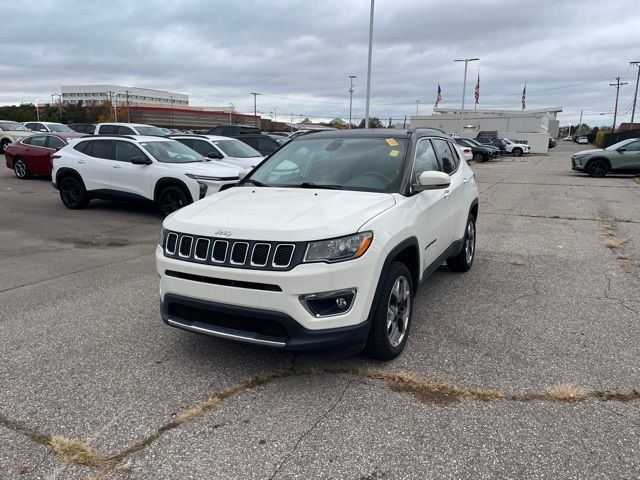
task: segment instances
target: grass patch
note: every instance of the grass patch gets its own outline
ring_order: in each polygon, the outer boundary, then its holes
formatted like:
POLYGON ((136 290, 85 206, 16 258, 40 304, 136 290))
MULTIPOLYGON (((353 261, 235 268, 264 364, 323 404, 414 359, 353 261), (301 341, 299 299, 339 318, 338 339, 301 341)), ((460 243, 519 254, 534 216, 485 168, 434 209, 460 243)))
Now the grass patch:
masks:
POLYGON ((629 242, 630 242, 630 238, 626 238, 622 239, 611 239, 606 241, 605 244, 606 247, 612 249, 616 249, 629 242))
POLYGON ((411 393, 419 400, 425 403, 440 404, 448 404, 457 402, 466 399, 471 400, 492 401, 505 399, 504 395, 499 392, 488 390, 469 388, 459 388, 439 379, 425 379, 411 373, 397 372, 388 372, 377 370, 366 370, 361 372, 362 375, 369 378, 384 380, 393 391, 411 393))
POLYGON ((73 463, 90 467, 107 468, 113 468, 117 463, 110 457, 100 453, 88 445, 78 440, 72 440, 59 436, 52 436, 50 443, 50 448, 57 456, 61 460, 67 463, 73 463))
POLYGON ((633 181, 638 184, 640 184, 640 176, 635 176, 637 177, 633 177, 633 181))
POLYGON ((519 260, 513 260, 509 263, 513 266, 523 266, 526 264, 523 261, 519 260))
POLYGON ((627 401, 636 400, 640 399, 640 391, 636 390, 618 391, 604 390, 602 391, 595 391, 594 396, 599 399, 605 401, 613 400, 616 401, 627 401))
POLYGON ((550 399, 556 401, 570 402, 581 401, 586 398, 586 392, 583 388, 568 384, 560 384, 550 388, 546 390, 549 398, 550 399))

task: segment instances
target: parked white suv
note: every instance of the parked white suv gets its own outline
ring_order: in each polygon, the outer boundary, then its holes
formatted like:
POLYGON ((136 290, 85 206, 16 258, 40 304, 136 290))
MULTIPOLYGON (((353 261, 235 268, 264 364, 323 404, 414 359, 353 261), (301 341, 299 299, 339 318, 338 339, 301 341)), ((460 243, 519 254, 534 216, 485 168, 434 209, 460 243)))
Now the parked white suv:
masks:
POLYGON ((33 132, 20 123, 14 121, 0 120, 0 153, 4 153, 9 144, 20 141, 34 134, 33 132))
POLYGON ((155 126, 144 124, 112 122, 110 123, 100 123, 96 125, 94 133, 96 135, 144 135, 165 136, 167 135, 167 131, 155 126))
POLYGON ((451 270, 461 272, 471 268, 475 251, 475 223, 478 211, 478 189, 473 174, 449 136, 431 128, 413 131, 365 130, 335 131, 304 135, 279 149, 237 185, 176 212, 165 219, 156 253, 156 265, 160 280, 161 310, 165 324, 209 335, 297 351, 313 349, 339 349, 344 355, 365 349, 378 359, 392 359, 404 349, 410 329, 414 296, 419 283, 446 261, 451 270))
POLYGON ((512 154, 512 155, 517 157, 521 156, 530 152, 530 146, 527 144, 517 143, 505 138, 501 140, 505 141, 505 151, 512 154))
POLYGON ((205 157, 218 160, 222 162, 238 166, 244 169, 251 169, 261 163, 264 159, 261 153, 245 143, 236 139, 222 136, 210 135, 187 135, 180 134, 169 136, 193 149, 205 157))
POLYGON ((222 186, 237 183, 241 168, 233 165, 221 165, 204 158, 198 153, 175 140, 152 136, 93 136, 83 138, 61 149, 53 157, 52 183, 54 187, 59 189, 61 199, 65 206, 72 209, 86 208, 92 198, 113 199, 137 199, 154 201, 162 214, 166 215, 186 205, 219 191, 222 186))

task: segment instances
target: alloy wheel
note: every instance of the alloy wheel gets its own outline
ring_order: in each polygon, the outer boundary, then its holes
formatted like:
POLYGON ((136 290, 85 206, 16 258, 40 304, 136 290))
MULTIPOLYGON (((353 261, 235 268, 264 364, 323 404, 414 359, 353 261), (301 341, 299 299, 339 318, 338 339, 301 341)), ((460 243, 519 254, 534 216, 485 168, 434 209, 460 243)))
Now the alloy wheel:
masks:
POLYGON ((472 262, 475 251, 475 226, 474 222, 470 220, 467 225, 465 241, 465 246, 464 244, 465 252, 465 258, 468 265, 472 262))
POLYGON ((25 178, 27 174, 27 168, 25 163, 24 160, 20 159, 15 162, 14 167, 14 171, 17 177, 20 178, 25 178))
POLYGON ((387 317, 387 336, 392 347, 396 347, 401 344, 405 337, 407 330, 410 316, 411 300, 409 284, 407 278, 403 276, 399 276, 395 281, 388 300, 387 317))

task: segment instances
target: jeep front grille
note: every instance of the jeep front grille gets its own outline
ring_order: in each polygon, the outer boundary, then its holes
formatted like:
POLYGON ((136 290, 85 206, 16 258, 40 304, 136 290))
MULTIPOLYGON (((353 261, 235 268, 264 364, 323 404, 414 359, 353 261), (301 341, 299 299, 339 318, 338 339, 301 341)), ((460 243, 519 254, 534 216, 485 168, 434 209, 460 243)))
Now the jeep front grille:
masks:
POLYGON ((227 267, 270 270, 289 270, 301 263, 305 248, 303 243, 299 242, 293 243, 225 239, 187 235, 176 232, 168 232, 164 247, 164 256, 190 262, 201 263, 227 267))

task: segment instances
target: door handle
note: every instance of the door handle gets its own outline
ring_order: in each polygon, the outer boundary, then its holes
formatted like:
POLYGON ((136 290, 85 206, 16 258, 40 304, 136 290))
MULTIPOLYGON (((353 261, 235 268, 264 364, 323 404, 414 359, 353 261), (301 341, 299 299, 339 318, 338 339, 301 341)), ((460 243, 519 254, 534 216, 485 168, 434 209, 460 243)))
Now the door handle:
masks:
POLYGON ((443 196, 444 198, 448 198, 451 193, 451 190, 448 189, 444 191, 443 196))
POLYGON ((464 177, 463 179, 463 183, 466 184, 467 184, 468 180, 469 180, 468 177, 464 177))
POLYGON ((78 160, 77 163, 80 164, 84 164, 87 163, 83 160, 78 160))
POLYGON ((112 168, 117 169, 123 168, 119 165, 113 165, 112 168))

